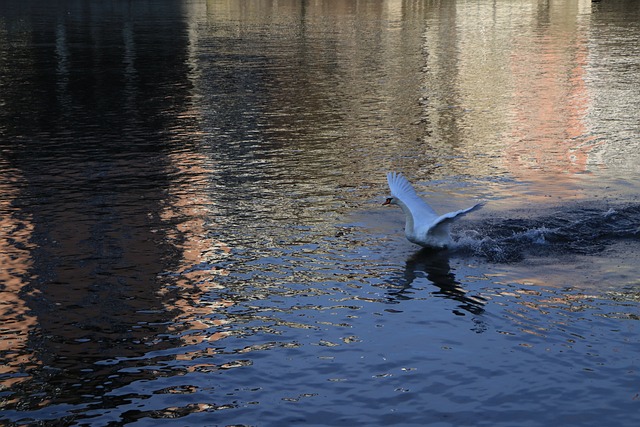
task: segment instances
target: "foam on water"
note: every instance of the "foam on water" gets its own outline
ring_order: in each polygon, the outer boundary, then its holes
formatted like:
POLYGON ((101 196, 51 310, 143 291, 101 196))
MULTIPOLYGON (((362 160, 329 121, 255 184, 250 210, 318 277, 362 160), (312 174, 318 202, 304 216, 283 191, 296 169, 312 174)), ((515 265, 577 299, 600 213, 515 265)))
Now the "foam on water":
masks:
POLYGON ((630 205, 613 207, 601 206, 595 203, 587 204, 560 206, 545 210, 540 216, 505 218, 491 218, 459 224, 454 232, 455 245, 450 249, 454 253, 483 257, 492 262, 520 262, 528 255, 547 257, 553 256, 584 255, 596 255, 617 241, 638 241, 640 228, 636 225, 640 222, 640 205, 630 205))

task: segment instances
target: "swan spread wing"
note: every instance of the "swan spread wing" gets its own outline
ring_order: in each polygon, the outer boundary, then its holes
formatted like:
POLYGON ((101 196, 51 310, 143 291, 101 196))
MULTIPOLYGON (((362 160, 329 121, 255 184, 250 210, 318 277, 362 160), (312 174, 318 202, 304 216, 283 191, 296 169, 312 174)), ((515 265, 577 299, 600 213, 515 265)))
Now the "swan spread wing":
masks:
POLYGON ((473 211, 482 207, 485 203, 480 203, 468 208, 444 214, 440 216, 423 200, 419 197, 412 186, 406 178, 399 173, 391 172, 387 174, 387 178, 390 190, 394 198, 398 199, 398 202, 404 210, 407 217, 407 223, 405 229, 405 233, 408 239, 414 243, 429 247, 445 247, 450 243, 449 227, 453 221, 473 211))
POLYGON ((447 226, 451 224, 455 220, 463 216, 484 206, 484 202, 482 202, 474 205, 474 206, 464 209, 444 214, 437 218, 433 223, 430 228, 429 233, 436 233, 438 228, 447 226))
POLYGON ((418 222, 426 222, 430 223, 438 217, 437 213, 423 200, 416 194, 415 190, 409 181, 401 174, 394 172, 388 172, 387 177, 388 184, 392 195, 406 205, 415 221, 418 222))

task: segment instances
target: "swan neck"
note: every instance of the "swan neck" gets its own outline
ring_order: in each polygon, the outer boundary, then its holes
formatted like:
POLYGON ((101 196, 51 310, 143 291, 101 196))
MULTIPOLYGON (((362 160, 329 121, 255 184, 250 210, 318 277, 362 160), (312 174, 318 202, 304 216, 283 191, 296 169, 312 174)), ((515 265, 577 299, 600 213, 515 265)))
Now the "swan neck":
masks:
POLYGON ((400 206, 404 213, 406 218, 405 231, 406 235, 412 234, 414 229, 414 219, 412 214, 408 206, 401 201, 398 200, 397 203, 400 206))

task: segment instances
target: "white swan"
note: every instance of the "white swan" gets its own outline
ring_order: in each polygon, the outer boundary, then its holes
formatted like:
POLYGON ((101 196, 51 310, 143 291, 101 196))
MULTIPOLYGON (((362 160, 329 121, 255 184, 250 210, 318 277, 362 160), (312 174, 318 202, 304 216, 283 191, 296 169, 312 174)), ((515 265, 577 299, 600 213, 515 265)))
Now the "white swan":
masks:
POLYGON ((387 178, 392 197, 387 198, 383 205, 400 205, 406 217, 405 234, 408 240, 423 247, 436 248, 445 248, 451 243, 450 226, 454 220, 472 211, 482 207, 484 203, 479 203, 469 208, 444 214, 440 216, 423 200, 418 196, 409 181, 401 173, 389 172, 387 178))

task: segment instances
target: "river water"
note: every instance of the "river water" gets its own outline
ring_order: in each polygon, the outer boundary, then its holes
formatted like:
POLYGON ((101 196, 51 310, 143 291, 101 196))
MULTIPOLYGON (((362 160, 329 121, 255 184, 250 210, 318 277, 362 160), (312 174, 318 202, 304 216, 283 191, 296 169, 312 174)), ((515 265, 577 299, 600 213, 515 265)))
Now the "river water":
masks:
POLYGON ((640 2, 625 0, 296 1, 28 1, 0 3, 0 423, 9 426, 281 426, 285 425, 448 426, 637 425, 640 420, 640 186, 640 2), (447 252, 424 252, 404 238, 402 211, 381 205, 388 195, 387 171, 403 172, 439 212, 487 203, 453 227, 454 244, 447 252))

